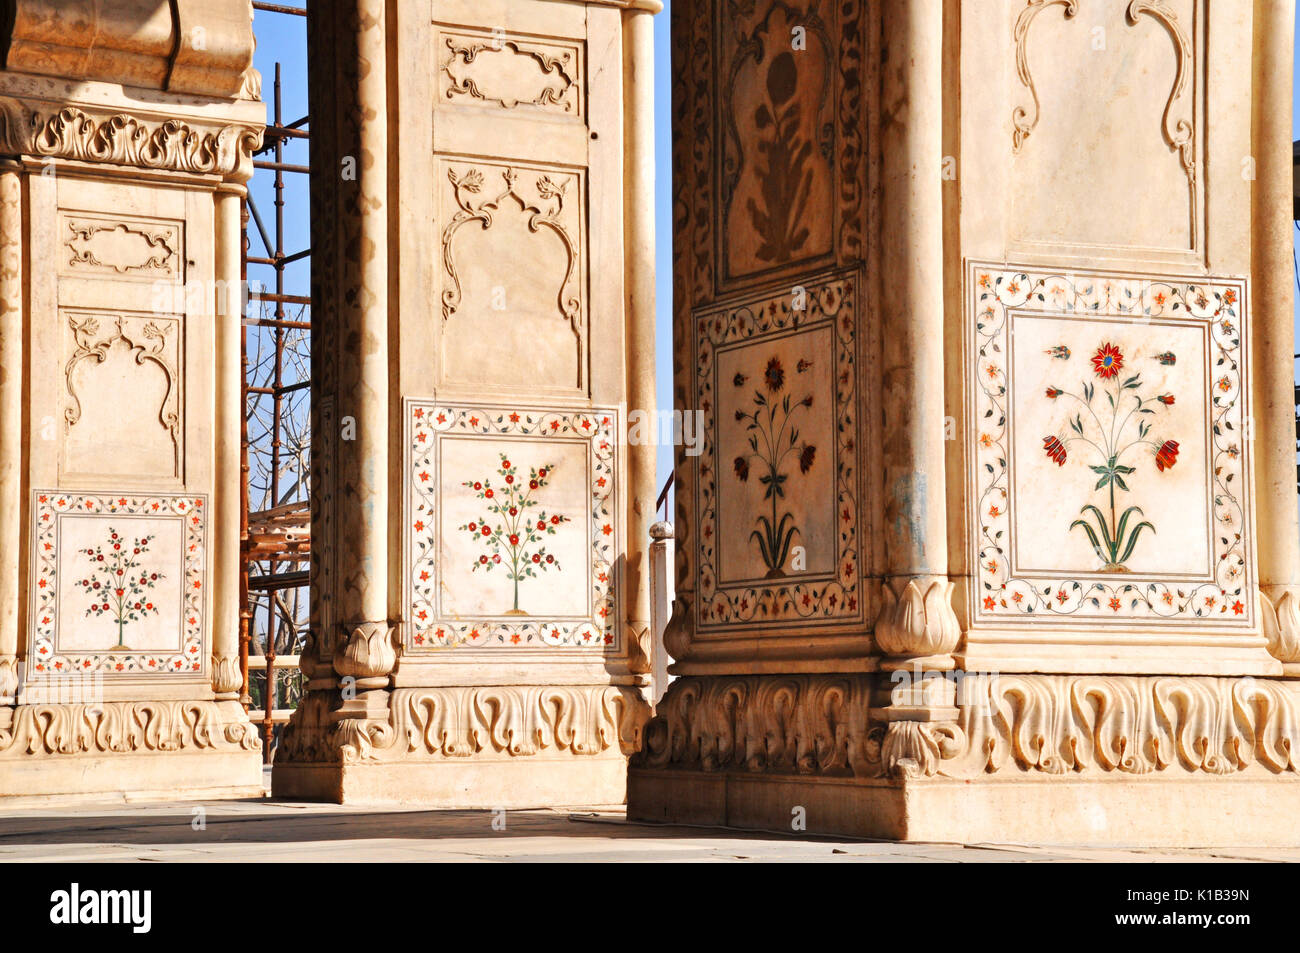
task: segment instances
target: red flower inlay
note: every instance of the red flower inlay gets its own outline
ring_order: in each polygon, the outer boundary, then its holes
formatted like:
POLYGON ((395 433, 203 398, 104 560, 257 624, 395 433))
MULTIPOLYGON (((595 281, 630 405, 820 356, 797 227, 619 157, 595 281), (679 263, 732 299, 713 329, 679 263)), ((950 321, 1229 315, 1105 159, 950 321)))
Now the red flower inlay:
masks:
POLYGON ((1091 359, 1097 375, 1103 379, 1109 379, 1116 376, 1123 366, 1123 356, 1119 349, 1111 344, 1105 343, 1091 359))
POLYGON ((1044 449, 1049 459, 1053 460, 1059 466, 1063 466, 1067 458, 1067 453, 1064 443, 1055 435, 1043 438, 1044 449))
POLYGON ((1159 471, 1163 471, 1171 467, 1176 463, 1179 447, 1178 441, 1167 440, 1156 450, 1156 464, 1159 471))

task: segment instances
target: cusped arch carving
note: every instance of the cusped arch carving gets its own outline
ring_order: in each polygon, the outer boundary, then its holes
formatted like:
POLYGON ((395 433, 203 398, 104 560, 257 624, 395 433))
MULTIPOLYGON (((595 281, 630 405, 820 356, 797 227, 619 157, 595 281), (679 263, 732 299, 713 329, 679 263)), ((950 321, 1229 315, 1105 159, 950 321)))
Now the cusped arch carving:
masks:
POLYGON ((68 428, 75 426, 82 417, 82 405, 74 377, 77 367, 88 360, 101 365, 108 359, 110 349, 121 342, 138 366, 152 365, 161 370, 166 387, 158 413, 158 422, 172 441, 174 473, 179 473, 181 448, 178 358, 178 322, 175 318, 137 319, 128 323, 128 318, 119 315, 113 318, 106 333, 101 328, 101 317, 93 314, 69 314, 67 318, 74 345, 64 367, 65 385, 69 400, 63 414, 68 428))
POLYGON ((1013 152, 1019 153, 1025 140, 1036 126, 1040 116, 1040 104, 1028 63, 1027 52, 1027 38, 1029 30, 1037 16, 1050 6, 1063 6, 1063 15, 1068 21, 1078 14, 1078 0, 1030 0, 1029 5, 1023 9, 1017 18, 1013 30, 1017 72, 1020 81, 1028 90, 1032 99, 1032 114, 1023 106, 1015 107, 1012 115, 1013 127, 1013 152))
MULTIPOLYGON (((1166 143, 1178 157, 1188 182, 1191 225, 1195 231, 1197 219, 1196 182, 1196 162, 1194 153, 1195 117, 1174 119, 1172 111, 1185 92, 1194 56, 1192 44, 1177 15, 1163 0, 1130 0, 1125 11, 1125 20, 1131 26, 1137 26, 1144 15, 1150 17, 1166 30, 1173 42, 1177 60, 1174 80, 1161 117, 1161 132, 1166 143)), ((1027 39, 1031 27, 1038 15, 1051 6, 1062 6, 1065 20, 1073 19, 1079 12, 1080 0, 1030 0, 1017 16, 1013 29, 1017 74, 1022 85, 1030 92, 1032 112, 1021 104, 1012 110, 1013 153, 1018 154, 1040 119, 1040 103, 1028 62, 1027 39)))
POLYGON ((529 233, 550 232, 562 242, 567 264, 556 295, 556 307, 576 335, 581 333, 581 298, 576 283, 579 250, 577 238, 562 221, 569 190, 577 180, 575 176, 539 172, 531 184, 539 199, 533 202, 521 189, 521 171, 509 167, 500 171, 506 187, 488 198, 482 198, 486 181, 484 173, 475 166, 459 173, 453 168, 446 173, 453 187, 458 211, 451 217, 442 233, 443 260, 449 286, 442 293, 442 312, 445 320, 456 313, 462 302, 462 285, 456 262, 456 238, 462 227, 470 222, 478 222, 482 230, 490 230, 505 202, 512 201, 526 217, 529 233))

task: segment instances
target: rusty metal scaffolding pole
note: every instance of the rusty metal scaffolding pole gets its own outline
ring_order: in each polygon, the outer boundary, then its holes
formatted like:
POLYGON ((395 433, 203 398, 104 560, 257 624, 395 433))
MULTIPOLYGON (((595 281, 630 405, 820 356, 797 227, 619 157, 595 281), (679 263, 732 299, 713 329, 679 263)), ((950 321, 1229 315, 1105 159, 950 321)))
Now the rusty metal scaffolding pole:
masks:
MULTIPOLYGON (((286 294, 285 269, 293 263, 310 259, 310 247, 287 255, 285 248, 285 174, 308 174, 310 166, 285 162, 284 145, 290 140, 309 141, 309 116, 284 124, 281 68, 276 62, 273 87, 273 122, 265 127, 260 157, 272 152, 272 160, 254 158, 254 171, 273 172, 274 238, 268 232, 250 191, 245 203, 242 273, 246 283, 249 264, 270 267, 274 274, 274 293, 249 290, 248 301, 273 304, 273 320, 254 318, 254 323, 271 331, 274 347, 270 386, 249 386, 248 314, 243 333, 243 486, 241 496, 241 663, 243 682, 242 700, 246 711, 252 702, 249 690, 249 652, 256 616, 253 593, 265 593, 268 599, 266 624, 264 714, 261 722, 266 762, 271 761, 276 719, 276 659, 277 603, 287 617, 289 608, 277 599, 277 592, 306 585, 306 574, 288 565, 300 565, 310 554, 302 534, 281 533, 283 525, 296 526, 294 512, 285 521, 285 509, 306 510, 305 500, 281 507, 282 438, 286 395, 308 388, 310 380, 284 384, 284 365, 287 331, 310 329, 310 296, 286 294), (250 397, 269 397, 272 404, 269 451, 270 459, 266 502, 268 509, 252 514, 249 488, 252 476, 249 427, 250 397), (267 255, 250 256, 249 220, 255 225, 267 255), (308 321, 288 320, 284 305, 303 305, 308 321), (266 571, 253 578, 250 569, 254 562, 267 564, 266 571)), ((281 4, 253 2, 253 10, 306 17, 306 10, 281 4)))

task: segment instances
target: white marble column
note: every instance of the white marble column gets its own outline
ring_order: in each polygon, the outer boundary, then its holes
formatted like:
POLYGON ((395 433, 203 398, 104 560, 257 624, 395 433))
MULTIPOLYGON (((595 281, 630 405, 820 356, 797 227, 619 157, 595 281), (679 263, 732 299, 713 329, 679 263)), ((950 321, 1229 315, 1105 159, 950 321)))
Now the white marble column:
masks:
POLYGON ((341 265, 343 269, 342 319, 344 336, 340 356, 340 468, 342 480, 338 545, 343 576, 339 585, 344 639, 333 655, 334 670, 357 695, 347 698, 338 713, 338 741, 352 752, 361 751, 387 721, 387 690, 396 660, 395 633, 389 617, 389 478, 388 218, 387 85, 385 10, 384 0, 356 0, 354 18, 342 29, 341 70, 354 81, 354 100, 342 106, 340 160, 355 171, 355 182, 341 176, 343 221, 341 265))
POLYGON ((215 293, 213 297, 216 348, 215 389, 216 393, 214 509, 210 557, 214 581, 212 644, 212 687, 219 700, 237 700, 243 683, 239 662, 240 602, 240 527, 242 379, 241 341, 242 295, 241 260, 241 201, 245 190, 240 185, 223 186, 215 195, 215 293))
POLYGON ((947 529, 945 463, 942 142, 942 0, 892 0, 884 5, 883 130, 883 291, 886 328, 883 341, 885 511, 884 528, 887 569, 875 639, 886 654, 908 666, 921 659, 930 667, 950 668, 960 632, 951 604, 952 585, 947 578, 947 529))
POLYGON ((626 11, 623 21, 624 139, 624 244, 627 394, 629 411, 652 415, 630 434, 639 438, 628 446, 629 506, 626 587, 630 644, 638 648, 628 662, 634 672, 650 670, 653 636, 650 626, 650 528, 654 521, 656 493, 655 287, 654 60, 653 36, 654 14, 660 6, 656 2, 626 11))
POLYGON ((7 161, 0 165, 0 531, 6 534, 0 548, 0 705, 14 705, 18 679, 17 671, 20 620, 19 609, 22 547, 18 543, 21 525, 23 457, 22 453, 23 359, 24 318, 22 260, 22 183, 18 163, 7 161))
POLYGON ((1255 484, 1261 602, 1270 652, 1283 663, 1300 663, 1300 520, 1298 516, 1294 395, 1293 192, 1291 130, 1294 17, 1294 0, 1263 0, 1255 5, 1255 72, 1257 93, 1254 99, 1253 131, 1256 172, 1252 200, 1252 233, 1254 298, 1254 350, 1252 364, 1255 407, 1255 484))

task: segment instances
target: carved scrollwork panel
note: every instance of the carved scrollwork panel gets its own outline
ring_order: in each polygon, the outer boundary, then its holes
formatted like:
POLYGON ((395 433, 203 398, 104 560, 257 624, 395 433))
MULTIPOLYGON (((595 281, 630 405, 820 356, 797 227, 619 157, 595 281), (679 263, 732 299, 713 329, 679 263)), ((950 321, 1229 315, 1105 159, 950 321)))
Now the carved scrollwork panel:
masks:
POLYGON ((583 226, 586 204, 585 175, 565 169, 484 162, 445 162, 443 168, 441 253, 442 263, 441 311, 444 319, 445 353, 458 355, 454 363, 443 366, 446 379, 485 385, 521 386, 553 392, 577 390, 585 381, 583 358, 586 348, 586 245, 583 226))
POLYGON ((179 222, 61 212, 59 217, 61 238, 67 251, 65 260, 60 263, 60 273, 68 276, 99 275, 156 280, 179 281, 183 279, 183 223, 179 222))
POLYGON ((180 477, 183 457, 183 433, 182 318, 176 315, 67 309, 60 312, 65 322, 64 381, 67 398, 63 414, 65 426, 64 471, 98 474, 153 474, 175 479, 180 477), (82 421, 88 407, 95 419, 88 424, 82 421), (164 440, 170 452, 162 450, 164 440))
POLYGON ((511 35, 466 31, 442 33, 439 68, 440 101, 450 104, 489 106, 510 110, 519 107, 581 119, 583 109, 583 50, 579 44, 565 41, 540 41, 511 35))
POLYGON ((143 117, 124 113, 72 106, 58 108, 52 103, 48 111, 36 110, 13 99, 0 97, 0 143, 6 152, 201 174, 251 173, 251 154, 262 142, 262 129, 244 125, 143 117))

